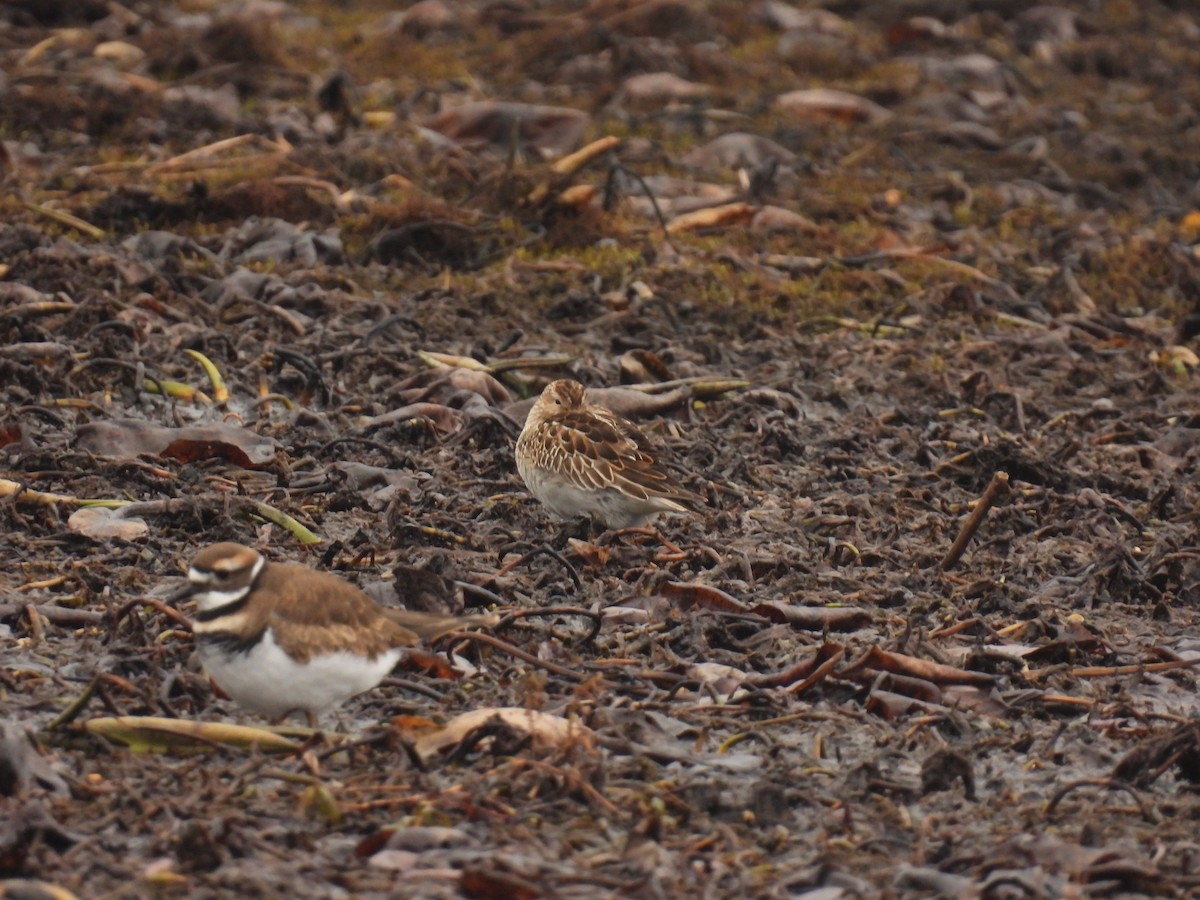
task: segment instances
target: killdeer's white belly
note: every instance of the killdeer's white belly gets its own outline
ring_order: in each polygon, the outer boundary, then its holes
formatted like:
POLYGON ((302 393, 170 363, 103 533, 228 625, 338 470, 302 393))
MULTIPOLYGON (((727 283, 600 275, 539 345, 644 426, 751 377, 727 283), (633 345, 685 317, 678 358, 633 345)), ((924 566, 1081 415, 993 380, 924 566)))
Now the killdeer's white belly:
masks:
POLYGON ((318 714, 343 702, 350 697, 374 687, 394 668, 404 651, 398 647, 372 659, 344 651, 314 657, 306 663, 297 663, 276 643, 272 630, 268 628, 261 641, 245 652, 232 652, 218 641, 202 641, 199 646, 200 658, 206 672, 221 689, 243 708, 273 718, 298 710, 318 714))

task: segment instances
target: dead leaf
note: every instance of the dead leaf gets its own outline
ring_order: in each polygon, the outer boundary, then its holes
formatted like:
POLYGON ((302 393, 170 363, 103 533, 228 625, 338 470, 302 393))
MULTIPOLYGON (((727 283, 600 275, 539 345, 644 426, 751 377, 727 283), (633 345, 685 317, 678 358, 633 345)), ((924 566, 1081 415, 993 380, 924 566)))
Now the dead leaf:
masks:
POLYGON ((141 420, 115 419, 83 424, 75 431, 75 448, 102 456, 125 459, 137 457, 144 454, 176 459, 185 463, 212 458, 223 459, 242 468, 255 468, 269 465, 274 459, 279 445, 274 439, 258 435, 250 429, 224 423, 176 428, 157 426, 141 420))
POLYGON ((761 165, 769 160, 774 160, 782 164, 789 165, 795 161, 795 153, 767 138, 754 134, 742 132, 731 132, 718 137, 703 146, 693 148, 682 156, 682 163, 690 168, 707 169, 729 169, 750 168, 761 165))
POLYGON ((690 81, 670 72, 653 72, 633 75, 625 79, 621 87, 618 98, 631 105, 646 105, 674 102, 689 102, 702 99, 711 95, 714 89, 706 84, 690 81))
POLYGON ((259 728, 215 722, 203 722, 148 716, 95 717, 84 724, 87 731, 128 747, 135 752, 172 753, 191 753, 211 750, 218 745, 224 745, 263 752, 295 752, 300 746, 296 742, 275 732, 259 728))
POLYGON ((607 563, 610 555, 608 549, 589 542, 574 538, 569 538, 567 543, 569 548, 581 561, 587 568, 600 569, 607 563))
POLYGON ((871 692, 865 704, 867 711, 887 721, 891 721, 902 716, 917 712, 926 712, 934 710, 945 711, 945 709, 918 699, 894 692, 883 690, 876 690, 871 692))
POLYGON ((961 669, 914 657, 882 650, 877 646, 872 646, 840 674, 844 677, 851 677, 861 669, 877 669, 928 680, 936 684, 968 684, 982 686, 990 686, 995 683, 995 677, 990 674, 961 669))
POLYGON ((856 630, 869 624, 871 620, 871 613, 867 610, 851 607, 826 607, 798 606, 779 601, 765 601, 754 606, 748 611, 777 623, 785 623, 797 628, 815 631, 835 630, 844 631, 856 630))
POLYGON ((560 205, 578 209, 588 206, 600 196, 600 190, 592 185, 576 185, 561 192, 556 199, 560 205))
POLYGON ((128 541, 140 540, 148 536, 151 531, 146 521, 140 518, 122 516, 120 511, 101 507, 83 507, 72 513, 68 520, 68 527, 73 533, 96 540, 118 539, 128 541))
POLYGON ((524 147, 535 150, 544 157, 558 157, 578 147, 591 121, 587 113, 572 108, 487 100, 467 103, 444 110, 425 122, 426 127, 465 147, 479 149, 486 147, 506 152, 515 136, 524 147))
POLYGON ((754 205, 742 201, 715 207, 710 207, 680 214, 669 222, 667 228, 668 233, 675 234, 714 228, 725 228, 743 225, 752 220, 758 208, 754 205))
POLYGON ((458 431, 462 426, 462 412, 437 403, 420 402, 412 403, 395 410, 363 420, 354 431, 358 434, 368 435, 383 427, 417 419, 425 419, 431 422, 438 431, 448 434, 458 431))
POLYGON ((418 672, 430 677, 446 680, 455 680, 463 677, 461 673, 440 654, 435 653, 418 648, 410 648, 401 660, 400 665, 409 671, 418 672))
POLYGON ((799 121, 832 120, 847 122, 879 123, 892 117, 892 112, 859 95, 844 91, 828 88, 816 88, 788 92, 777 97, 774 104, 786 115, 799 121))
POLYGON ((559 749, 569 744, 577 744, 589 747, 594 745, 595 737, 592 730, 578 721, 534 710, 515 707, 477 709, 457 716, 438 732, 423 735, 414 742, 414 751, 427 763, 445 750, 458 745, 473 731, 494 722, 530 737, 535 750, 559 749))
POLYGON ((685 673, 688 678, 697 680, 703 684, 713 685, 720 693, 729 694, 736 690, 746 680, 746 672, 725 664, 710 662, 700 662, 688 666, 685 673))
POLYGON ((779 206, 767 205, 758 210, 751 219, 750 232, 756 234, 772 234, 784 232, 789 232, 797 234, 812 234, 818 231, 818 225, 811 219, 796 212, 779 206))
POLYGON ((1186 374, 1186 369, 1200 367, 1200 357, 1188 347, 1181 345, 1173 345, 1162 351, 1154 351, 1150 352, 1150 358, 1156 365, 1180 375, 1186 374))
MULTIPOLYGON (((430 402, 447 403, 459 392, 466 391, 482 396, 490 405, 499 406, 512 402, 512 396, 508 389, 490 373, 474 366, 480 365, 469 358, 458 358, 464 362, 468 361, 476 365, 464 366, 444 363, 438 367, 419 370, 401 381, 395 395, 406 403, 430 402)), ((428 354, 440 363, 448 357, 440 354, 428 354)))
POLYGON ((533 900, 545 896, 544 892, 532 882, 514 873, 501 871, 497 869, 469 866, 464 868, 459 884, 459 889, 464 896, 478 900, 533 900))
POLYGON ((750 611, 746 605, 725 592, 711 586, 693 583, 667 581, 657 591, 663 596, 675 601, 675 605, 682 611, 698 608, 730 613, 746 613, 750 611))

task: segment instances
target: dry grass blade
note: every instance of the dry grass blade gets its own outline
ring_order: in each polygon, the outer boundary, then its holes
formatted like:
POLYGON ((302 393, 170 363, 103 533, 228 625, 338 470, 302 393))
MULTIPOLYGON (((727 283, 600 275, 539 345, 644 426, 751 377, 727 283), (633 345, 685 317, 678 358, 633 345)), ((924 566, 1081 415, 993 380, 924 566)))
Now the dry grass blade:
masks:
POLYGON ((184 174, 195 171, 266 161, 274 161, 286 157, 292 150, 291 145, 281 137, 273 141, 258 134, 244 134, 196 148, 159 163, 149 166, 145 174, 151 177, 184 174), (247 146, 259 148, 266 152, 243 157, 224 160, 213 157, 247 146))
POLYGON ((216 746, 225 746, 271 753, 298 751, 301 745, 286 737, 264 729, 223 723, 199 722, 150 716, 118 716, 92 719, 84 723, 86 730, 113 742, 122 744, 135 752, 154 753, 191 753, 209 750, 216 746))
POLYGON ((93 225, 78 217, 64 211, 55 209, 28 201, 24 201, 24 206, 31 211, 81 232, 86 235, 96 240, 102 239, 105 234, 104 230, 93 225))
POLYGON ((559 368, 570 364, 575 357, 565 355, 554 355, 534 357, 521 357, 500 359, 487 363, 482 363, 474 358, 428 351, 417 351, 417 357, 428 365, 435 368, 460 368, 493 374, 522 369, 559 368))
POLYGON ((205 355, 193 349, 184 349, 183 352, 201 365, 210 381, 213 391, 213 397, 216 403, 220 404, 229 401, 230 394, 219 368, 205 355))

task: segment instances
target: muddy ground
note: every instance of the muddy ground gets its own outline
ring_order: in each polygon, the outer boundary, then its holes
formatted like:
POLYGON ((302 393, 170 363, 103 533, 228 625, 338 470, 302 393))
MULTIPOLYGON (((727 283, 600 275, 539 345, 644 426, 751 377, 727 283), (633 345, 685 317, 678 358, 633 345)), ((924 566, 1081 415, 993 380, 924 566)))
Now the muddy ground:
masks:
POLYGON ((1197 601, 1200 597, 1200 416, 1195 334, 1200 330, 1200 18, 1188 3, 844 2, 446 3, 21 2, 1 7, 0 469, 0 874, 87 897, 958 897, 1189 896, 1200 887, 1197 601), (334 571, 387 599, 434 610, 491 609, 504 618, 482 637, 455 636, 402 665, 385 684, 268 753, 264 722, 218 697, 194 664, 186 620, 165 603, 198 548, 223 539, 334 571), (554 521, 523 491, 511 453, 527 401, 552 377, 581 379, 647 429, 703 510, 659 521, 661 534, 614 534, 554 521), (168 736, 162 719, 199 724, 192 736, 168 736))

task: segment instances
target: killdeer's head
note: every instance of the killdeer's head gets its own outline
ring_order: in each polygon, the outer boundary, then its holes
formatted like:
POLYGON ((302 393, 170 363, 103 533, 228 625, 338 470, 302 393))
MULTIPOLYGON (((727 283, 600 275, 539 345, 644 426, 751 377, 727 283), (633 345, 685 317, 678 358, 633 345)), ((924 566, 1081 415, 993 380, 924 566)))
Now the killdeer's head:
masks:
POLYGON ((189 586, 175 599, 190 597, 196 600, 198 612, 204 614, 240 603, 248 596, 267 560, 254 549, 232 542, 221 542, 206 548, 195 556, 188 571, 189 586))

